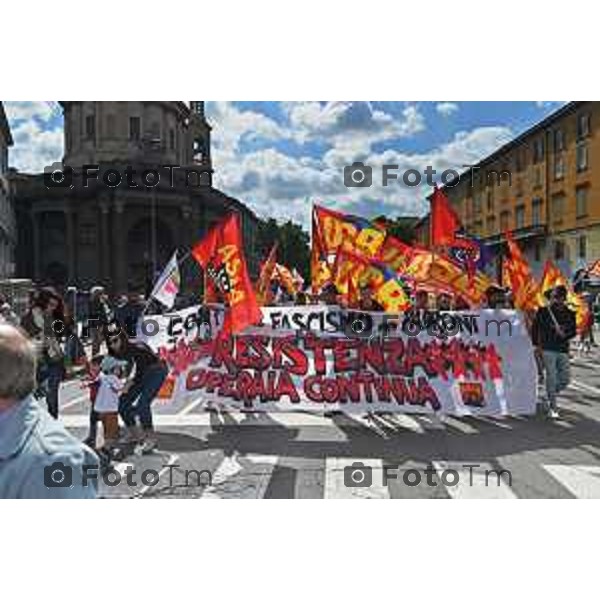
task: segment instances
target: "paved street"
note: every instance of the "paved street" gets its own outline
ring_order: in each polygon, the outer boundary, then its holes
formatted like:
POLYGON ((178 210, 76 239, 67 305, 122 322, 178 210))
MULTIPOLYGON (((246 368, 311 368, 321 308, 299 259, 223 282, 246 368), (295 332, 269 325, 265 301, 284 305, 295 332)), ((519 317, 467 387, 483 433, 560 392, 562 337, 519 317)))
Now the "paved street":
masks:
MULTIPOLYGON (((122 482, 112 486, 100 483, 102 497, 286 498, 600 498, 600 351, 595 349, 592 355, 572 360, 573 381, 561 405, 562 420, 554 422, 539 417, 463 418, 408 415, 377 416, 335 415, 330 417, 304 413, 211 413, 204 411, 202 398, 190 400, 185 404, 155 402, 156 423, 159 436, 159 451, 149 456, 131 456, 114 466, 122 482), (347 487, 344 482, 345 475, 359 482, 371 480, 370 487, 347 487), (360 461, 366 471, 345 470, 360 461), (141 480, 142 471, 148 470, 146 480, 141 480), (127 477, 138 485, 127 485, 127 477)), ((78 437, 85 437, 88 411, 87 393, 78 381, 68 381, 61 390, 61 412, 63 421, 78 437)))

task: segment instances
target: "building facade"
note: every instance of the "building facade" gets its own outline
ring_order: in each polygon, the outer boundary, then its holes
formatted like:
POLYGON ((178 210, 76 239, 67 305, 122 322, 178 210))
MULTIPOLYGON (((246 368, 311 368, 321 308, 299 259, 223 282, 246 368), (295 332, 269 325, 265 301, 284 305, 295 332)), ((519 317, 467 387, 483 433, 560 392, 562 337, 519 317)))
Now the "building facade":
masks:
POLYGON ((13 141, 8 123, 2 103, 0 101, 0 280, 10 278, 14 275, 15 267, 14 256, 17 238, 16 224, 11 195, 9 194, 8 171, 8 148, 13 145, 13 141))
MULTIPOLYGON (((208 229, 230 211, 239 211, 242 218, 245 248, 251 269, 257 263, 254 253, 258 219, 244 204, 212 187, 211 128, 204 117, 204 102, 142 102, 60 102, 64 115, 64 156, 62 164, 35 175, 15 173, 11 176, 19 229, 17 270, 20 276, 61 287, 72 286, 87 289, 96 284, 103 284, 114 293, 146 291, 176 249, 183 258, 208 229), (54 178, 53 169, 63 169, 64 179, 54 178)), ((193 260, 184 260, 181 267, 185 290, 200 290, 201 274, 193 260)))
MULTIPOLYGON (((600 256, 600 102, 571 102, 563 107, 463 173, 456 185, 448 185, 443 188, 469 234, 480 237, 493 252, 494 261, 490 271, 497 276, 501 273, 501 261, 506 249, 504 232, 510 230, 527 257, 535 274, 540 276, 546 259, 551 258, 567 276, 571 276, 581 267, 600 256)), ((428 243, 430 221, 426 217, 417 225, 417 237, 423 243, 428 243)))

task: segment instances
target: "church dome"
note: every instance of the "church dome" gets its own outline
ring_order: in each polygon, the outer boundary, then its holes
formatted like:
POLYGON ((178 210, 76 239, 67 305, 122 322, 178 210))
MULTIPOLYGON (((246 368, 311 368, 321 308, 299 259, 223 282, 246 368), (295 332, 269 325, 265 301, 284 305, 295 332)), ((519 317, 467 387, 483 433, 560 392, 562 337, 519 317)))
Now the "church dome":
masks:
POLYGON ((201 163, 210 165, 210 129, 204 117, 204 102, 186 103, 179 101, 60 101, 64 114, 65 150, 64 163, 75 168, 88 164, 124 163, 131 164, 174 164, 184 166, 201 163))

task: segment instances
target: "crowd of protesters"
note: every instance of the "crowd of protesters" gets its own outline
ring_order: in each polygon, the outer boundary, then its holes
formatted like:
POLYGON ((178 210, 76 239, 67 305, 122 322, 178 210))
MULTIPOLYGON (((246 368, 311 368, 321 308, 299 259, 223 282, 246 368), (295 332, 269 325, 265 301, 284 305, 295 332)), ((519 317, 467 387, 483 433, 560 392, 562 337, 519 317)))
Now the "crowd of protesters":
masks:
MULTIPOLYGON (((567 304, 568 289, 562 284, 546 292, 546 305, 535 311, 525 312, 524 321, 532 340, 538 373, 538 381, 545 389, 541 396, 541 412, 552 419, 559 419, 557 397, 570 384, 570 363, 571 341, 577 337, 576 314, 567 304)), ((443 291, 436 294, 424 289, 415 291, 412 307, 407 311, 421 324, 426 323, 436 314, 455 311, 472 310, 480 308, 497 309, 515 309, 514 298, 511 290, 494 284, 486 290, 484 302, 479 306, 472 306, 464 297, 443 291)), ((589 352, 592 346, 596 346, 594 334, 595 320, 600 317, 600 293, 594 296, 589 292, 582 292, 582 296, 588 304, 589 311, 587 320, 580 328, 579 348, 582 353, 589 352)), ((312 298, 312 302, 349 307, 345 297, 339 295, 335 286, 331 284, 325 286, 320 295, 312 298)), ((358 302, 350 308, 372 312, 382 312, 383 309, 374 298, 371 290, 368 286, 361 289, 358 302)), ((307 302, 306 295, 301 293, 294 304, 303 304, 307 302)))
MULTIPOLYGON (((136 340, 136 325, 146 306, 139 294, 122 295, 112 300, 101 286, 91 289, 85 322, 94 324, 80 337, 80 324, 75 318, 76 302, 68 303, 55 288, 45 287, 31 292, 26 309, 22 315, 17 315, 5 298, 0 296, 0 361, 5 375, 0 386, 0 429, 10 427, 11 419, 30 419, 34 413, 39 417, 40 406, 45 402, 47 418, 39 421, 41 439, 57 432, 78 465, 94 450, 110 454, 122 443, 133 444, 141 453, 151 452, 157 445, 152 412, 152 405, 168 375, 167 365, 148 345, 136 340), (59 389, 70 367, 79 364, 83 370, 90 398, 90 421, 84 451, 57 423, 54 430, 50 422, 59 418, 59 389), (98 449, 98 423, 102 424, 104 445, 98 449)), ((558 418, 557 397, 570 383, 569 364, 570 342, 577 336, 575 313, 567 305, 568 289, 561 285, 547 292, 545 306, 524 317, 531 335, 540 378, 545 384, 542 406, 544 413, 551 418, 558 418)), ((428 314, 481 308, 512 309, 514 304, 510 290, 494 285, 486 290, 485 301, 481 307, 472 306, 463 297, 444 291, 434 294, 425 289, 416 290, 410 312, 423 322, 428 314)), ((349 307, 333 285, 326 285, 317 296, 302 291, 292 295, 276 289, 276 304, 283 305, 327 304, 371 312, 383 311, 369 287, 361 288, 356 306, 349 307)), ((589 304, 591 318, 581 329, 580 346, 588 349, 595 344, 593 315, 598 313, 600 298, 587 294, 583 296, 589 304)), ((34 483, 22 479, 18 485, 34 498, 39 492, 34 483)), ((4 479, 0 475, 0 495, 18 492, 3 489, 4 479)), ((0 438, 0 467, 4 449, 0 438)), ((91 493, 79 490, 80 497, 91 493)))
POLYGON ((84 373, 84 386, 89 389, 90 403, 90 419, 88 435, 84 441, 92 449, 97 449, 98 423, 103 425, 103 452, 109 452, 118 442, 131 443, 142 452, 151 452, 156 445, 151 406, 167 375, 167 366, 149 346, 136 340, 136 325, 145 308, 144 298, 137 294, 121 295, 112 301, 102 286, 96 286, 90 290, 88 308, 81 324, 74 317, 76 299, 70 304, 54 287, 44 287, 31 291, 26 308, 21 316, 14 313, 5 298, 0 298, 0 325, 13 328, 25 336, 34 351, 36 360, 35 384, 30 395, 39 403, 45 403, 50 417, 59 419, 59 389, 69 371, 79 367, 76 373, 84 373), (119 416, 125 428, 119 429, 119 416))

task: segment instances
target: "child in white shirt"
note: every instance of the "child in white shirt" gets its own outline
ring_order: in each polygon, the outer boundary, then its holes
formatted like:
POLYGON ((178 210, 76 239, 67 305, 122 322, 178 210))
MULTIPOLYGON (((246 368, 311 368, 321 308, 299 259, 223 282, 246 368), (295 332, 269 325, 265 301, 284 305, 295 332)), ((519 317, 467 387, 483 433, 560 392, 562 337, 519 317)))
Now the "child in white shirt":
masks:
POLYGON ((118 414, 119 396, 124 386, 124 382, 123 377, 126 364, 122 361, 117 360, 107 355, 102 361, 101 370, 98 376, 99 385, 95 403, 95 410, 98 414, 103 425, 104 441, 104 450, 110 450, 115 444, 119 434, 118 414))

